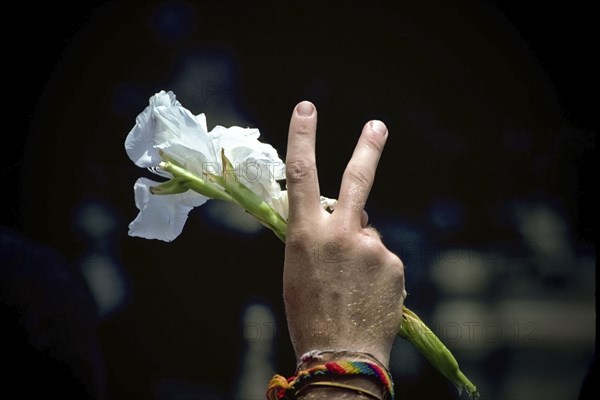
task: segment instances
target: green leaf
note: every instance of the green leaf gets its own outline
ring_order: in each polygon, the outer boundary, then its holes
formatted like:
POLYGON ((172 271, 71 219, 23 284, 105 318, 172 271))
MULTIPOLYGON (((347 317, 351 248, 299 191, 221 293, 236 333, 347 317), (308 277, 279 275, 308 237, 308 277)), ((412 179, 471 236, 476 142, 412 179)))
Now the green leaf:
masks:
POLYGON ((399 336, 407 340, 417 348, 435 368, 452 382, 457 388, 460 394, 464 389, 472 400, 479 398, 479 393, 475 385, 464 375, 460 369, 457 361, 450 351, 422 320, 413 312, 406 307, 403 307, 403 316, 400 327, 399 336))
POLYGON ((189 190, 189 186, 187 184, 184 179, 178 178, 174 178, 172 179, 150 188, 150 193, 157 195, 163 195, 176 194, 183 193, 189 190))

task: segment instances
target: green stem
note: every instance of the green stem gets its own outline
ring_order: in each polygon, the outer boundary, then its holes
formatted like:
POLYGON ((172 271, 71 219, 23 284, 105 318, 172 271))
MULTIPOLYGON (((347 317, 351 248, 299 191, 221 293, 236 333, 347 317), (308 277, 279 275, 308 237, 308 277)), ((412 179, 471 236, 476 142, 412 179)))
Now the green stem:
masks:
POLYGON ((245 210, 255 217, 264 225, 270 229, 284 242, 286 237, 287 225, 285 221, 272 207, 239 181, 225 180, 224 185, 225 189, 237 203, 241 205, 245 210))
POLYGON ((267 203, 246 186, 240 182, 233 166, 226 156, 223 149, 221 155, 223 170, 221 175, 208 175, 210 179, 219 184, 235 201, 264 225, 273 231, 281 240, 285 241, 287 226, 286 221, 267 203))
POLYGON ((170 173, 175 177, 183 179, 187 182, 189 189, 190 189, 209 198, 222 200, 230 202, 234 202, 233 198, 228 193, 218 186, 201 178, 182 167, 176 165, 168 161, 162 161, 157 167, 170 173))

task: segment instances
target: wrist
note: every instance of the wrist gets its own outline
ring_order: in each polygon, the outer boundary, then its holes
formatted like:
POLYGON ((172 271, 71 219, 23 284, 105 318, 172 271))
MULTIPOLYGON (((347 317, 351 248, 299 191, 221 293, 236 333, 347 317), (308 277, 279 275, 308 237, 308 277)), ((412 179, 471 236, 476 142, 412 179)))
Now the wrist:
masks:
MULTIPOLYGON (((372 399, 384 399, 390 390, 393 391, 393 384, 391 376, 387 366, 388 357, 385 364, 378 358, 374 355, 368 352, 362 352, 347 350, 312 350, 300 356, 296 371, 297 373, 302 370, 308 370, 317 366, 329 363, 367 363, 372 368, 377 370, 377 377, 364 375, 342 375, 325 377, 315 380, 315 385, 307 386, 311 393, 325 393, 340 395, 344 395, 344 398, 353 399, 369 398, 372 399), (321 386, 321 382, 332 382, 332 387, 321 386), (348 387, 355 388, 354 393, 349 393, 348 387), (361 388, 363 392, 355 390, 361 388)), ((307 400, 312 397, 306 397, 307 400)))
POLYGON ((389 360, 389 355, 385 357, 368 351, 356 350, 329 349, 327 350, 314 350, 308 351, 298 357, 297 371, 310 368, 319 364, 323 364, 328 362, 347 361, 371 362, 379 365, 389 374, 388 366, 389 360))
POLYGON ((326 350, 326 351, 313 350, 301 356, 294 376, 288 379, 276 374, 271 381, 267 393, 267 398, 271 400, 287 398, 309 400, 320 398, 351 399, 362 399, 381 400, 394 399, 394 389, 391 375, 385 366, 371 354, 358 352, 326 350))
POLYGON ((364 399, 371 400, 382 400, 386 397, 382 390, 381 385, 371 379, 359 376, 351 377, 333 377, 317 379, 303 387, 297 394, 296 399, 301 400, 331 399, 344 400, 360 400, 364 399))

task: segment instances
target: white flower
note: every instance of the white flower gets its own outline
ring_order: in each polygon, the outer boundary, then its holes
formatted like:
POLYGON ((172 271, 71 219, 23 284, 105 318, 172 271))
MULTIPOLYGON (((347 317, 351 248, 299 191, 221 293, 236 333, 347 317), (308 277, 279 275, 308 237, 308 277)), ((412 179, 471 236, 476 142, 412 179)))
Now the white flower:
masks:
MULTIPOLYGON (((207 179, 207 174, 224 175, 234 173, 240 181, 270 205, 272 199, 279 195, 280 185, 277 181, 285 178, 284 165, 273 146, 257 141, 260 134, 257 129, 247 129, 239 127, 226 128, 218 125, 209 133, 204 114, 194 115, 180 104, 172 92, 161 91, 150 98, 149 105, 136 119, 136 124, 125 139, 125 149, 130 159, 140 167, 148 168, 162 177, 173 178, 170 173, 157 168, 162 161, 172 162, 202 179, 207 179), (222 149, 233 166, 235 171, 224 171, 221 155, 222 149)), ((140 211, 137 217, 129 226, 129 235, 152 239, 171 241, 181 233, 190 210, 205 203, 210 198, 192 190, 165 195, 153 195, 149 189, 161 183, 144 178, 139 178, 134 187, 136 206, 140 211)))
POLYGON ((154 168, 162 161, 161 150, 169 157, 190 171, 201 176, 203 167, 207 161, 212 163, 216 158, 216 153, 208 134, 205 115, 202 114, 195 116, 178 102, 173 93, 161 91, 150 98, 149 104, 144 111, 137 116, 135 126, 129 133, 125 141, 125 149, 130 159, 138 166, 148 168, 154 168))
MULTIPOLYGON (((278 193, 273 197, 272 204, 273 208, 286 220, 288 219, 289 209, 288 194, 287 190, 283 190, 278 193)), ((326 210, 330 212, 334 210, 338 200, 321 196, 320 199, 321 206, 326 210)))
MULTIPOLYGON (((281 189, 281 185, 277 181, 285 179, 285 165, 278 155, 277 151, 269 144, 257 141, 260 134, 259 129, 246 129, 234 126, 229 128, 216 125, 209 135, 216 149, 225 149, 225 155, 231 162, 239 180, 261 198, 270 204, 272 198, 277 197, 281 189)), ((218 156, 218 169, 222 168, 221 158, 218 156)))
POLYGON ((140 178, 134 183, 135 202, 136 206, 140 211, 136 218, 129 224, 129 235, 136 236, 148 239, 158 239, 169 242, 175 239, 181 233, 189 212, 195 207, 200 206, 206 202, 208 198, 190 190, 186 192, 182 193, 167 195, 155 195, 150 192, 150 188, 159 184, 159 183, 146 178, 140 178))

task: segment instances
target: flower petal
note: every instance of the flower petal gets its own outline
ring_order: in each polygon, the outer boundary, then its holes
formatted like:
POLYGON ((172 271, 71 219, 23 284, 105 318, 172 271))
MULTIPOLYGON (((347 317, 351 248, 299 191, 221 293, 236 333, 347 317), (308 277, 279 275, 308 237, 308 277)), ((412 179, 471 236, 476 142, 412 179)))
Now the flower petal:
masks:
POLYGON ((275 196, 271 199, 271 205, 275 211, 277 211, 281 217, 283 217, 287 222, 289 210, 288 195, 287 190, 281 191, 275 196))
POLYGON ((208 133, 218 154, 224 148, 226 156, 234 166, 238 179, 261 198, 269 202, 278 195, 281 188, 277 180, 285 179, 285 165, 278 155, 277 150, 269 144, 260 142, 258 138, 260 134, 259 129, 243 128, 235 126, 228 128, 217 126, 208 133))
POLYGON ((337 199, 334 199, 328 198, 324 196, 320 196, 320 202, 322 207, 327 211, 332 212, 334 211, 337 204, 337 199))
POLYGON ((206 120, 203 114, 198 117, 193 115, 190 111, 182 107, 159 107, 154 110, 155 117, 163 123, 164 128, 156 132, 156 147, 160 148, 170 157, 187 169, 201 175, 205 162, 215 162, 218 154, 215 150, 206 130, 206 120))
POLYGON ((159 150, 163 151, 166 155, 191 171, 197 173, 201 173, 204 163, 216 161, 216 153, 207 132, 206 119, 203 114, 196 116, 182 106, 176 99, 172 92, 161 91, 150 98, 148 107, 136 117, 136 124, 125 139, 125 148, 130 159, 137 165, 141 167, 155 167, 162 159, 159 150))
POLYGON ((156 239, 168 242, 172 241, 181 233, 189 212, 192 208, 200 206, 206 202, 208 198, 190 190, 184 193, 167 195, 155 195, 151 194, 149 188, 159 184, 159 183, 146 178, 139 178, 134 185, 135 200, 136 206, 140 211, 137 217, 129 224, 129 235, 149 239, 156 239))
POLYGON ((141 167, 152 167, 157 165, 161 160, 158 150, 154 148, 155 142, 154 134, 159 128, 159 122, 153 116, 153 111, 156 106, 170 106, 179 104, 175 98, 174 94, 161 91, 150 98, 149 105, 136 118, 136 123, 127 136, 125 142, 125 149, 130 159, 137 165, 141 167))
POLYGON ((225 154, 232 164, 236 167, 247 160, 259 162, 268 167, 271 172, 269 176, 279 180, 285 178, 284 169, 284 164, 278 155, 277 150, 269 144, 260 142, 258 139, 260 133, 258 129, 248 128, 243 128, 235 126, 228 128, 217 125, 209 133, 216 151, 220 153, 221 149, 225 149, 225 154))

